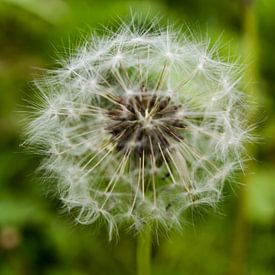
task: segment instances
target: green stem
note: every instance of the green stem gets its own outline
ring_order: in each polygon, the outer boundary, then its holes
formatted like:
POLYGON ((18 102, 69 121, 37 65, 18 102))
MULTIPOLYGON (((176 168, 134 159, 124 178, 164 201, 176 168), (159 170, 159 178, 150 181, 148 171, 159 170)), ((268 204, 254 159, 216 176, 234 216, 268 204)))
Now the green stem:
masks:
POLYGON ((142 231, 137 237, 137 249, 136 253, 137 267, 137 275, 150 275, 151 273, 150 260, 151 262, 151 248, 152 244, 151 229, 149 226, 145 226, 142 231))
MULTIPOLYGON (((249 240, 249 221, 247 215, 247 206, 249 183, 247 177, 242 180, 247 186, 241 188, 234 228, 234 235, 232 245, 231 265, 230 267, 229 274, 247 274, 247 244, 249 240)), ((250 61, 250 63, 246 68, 244 80, 246 83, 257 82, 258 76, 258 56, 259 46, 257 29, 256 0, 241 0, 243 27, 243 52, 250 61)), ((249 94, 254 97, 257 102, 259 95, 256 85, 251 86, 245 91, 249 94)), ((253 119, 255 115, 255 109, 250 107, 249 114, 249 118, 253 119)), ((251 155, 255 154, 255 147, 246 145, 251 155)), ((251 162, 247 170, 253 171, 253 165, 251 162)))

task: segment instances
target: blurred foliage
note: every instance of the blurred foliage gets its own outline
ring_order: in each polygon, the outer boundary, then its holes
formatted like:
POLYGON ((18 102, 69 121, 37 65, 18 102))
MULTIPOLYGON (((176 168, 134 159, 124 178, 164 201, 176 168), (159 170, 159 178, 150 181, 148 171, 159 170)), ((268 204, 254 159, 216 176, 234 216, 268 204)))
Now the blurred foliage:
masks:
MULTIPOLYGON (((30 82, 32 78, 41 72, 36 68, 50 68, 54 66, 58 54, 65 55, 91 31, 100 28, 101 24, 113 22, 129 14, 129 7, 135 12, 144 13, 151 12, 171 19, 180 25, 185 23, 216 39, 223 33, 222 42, 230 42, 233 54, 241 53, 243 48, 245 8, 252 6, 252 0, 161 0, 157 1, 81 0, 1 0, 0 5, 0 207, 0 275, 48 274, 52 275, 117 274, 135 274, 135 238, 126 233, 122 235, 118 242, 107 242, 105 232, 92 233, 91 229, 83 226, 75 226, 69 218, 60 212, 60 203, 54 198, 47 196, 44 185, 33 175, 39 159, 24 152, 20 147, 21 137, 20 114, 17 112, 26 102, 21 99, 31 97, 32 93, 30 82)), ((225 198, 215 214, 203 215, 195 221, 195 225, 187 224, 182 233, 174 233, 170 238, 160 237, 153 250, 153 274, 163 275, 184 274, 235 274, 270 275, 275 274, 275 128, 275 53, 275 2, 271 0, 254 0, 257 39, 251 54, 256 60, 244 59, 254 65, 254 74, 246 88, 256 87, 260 111, 256 114, 261 122, 258 127, 259 145, 254 149, 256 161, 244 179, 246 186, 225 190, 225 198), (239 262, 246 268, 238 267, 239 262)))

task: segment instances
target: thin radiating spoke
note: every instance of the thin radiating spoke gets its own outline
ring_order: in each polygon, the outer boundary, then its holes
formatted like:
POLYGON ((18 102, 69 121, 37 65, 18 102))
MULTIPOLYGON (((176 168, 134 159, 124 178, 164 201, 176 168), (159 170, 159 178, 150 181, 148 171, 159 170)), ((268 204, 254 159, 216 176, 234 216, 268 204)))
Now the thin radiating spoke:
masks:
POLYGON ((163 159, 169 174, 172 180, 174 185, 177 185, 177 183, 171 170, 165 156, 161 147, 160 143, 158 143, 158 146, 159 148, 163 159))
POLYGON ((134 209, 137 198, 139 191, 140 187, 141 175, 141 170, 142 162, 141 157, 139 157, 138 172, 138 179, 135 193, 133 201, 129 214, 131 215, 134 209))

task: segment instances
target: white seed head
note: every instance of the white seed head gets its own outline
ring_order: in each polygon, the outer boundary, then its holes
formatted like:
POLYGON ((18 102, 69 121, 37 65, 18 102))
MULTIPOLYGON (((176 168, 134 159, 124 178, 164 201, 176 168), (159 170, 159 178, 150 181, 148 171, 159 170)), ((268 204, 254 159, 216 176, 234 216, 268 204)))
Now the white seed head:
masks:
POLYGON ((35 103, 34 115, 28 125, 28 142, 35 146, 36 150, 46 156, 42 167, 57 181, 61 199, 69 210, 77 210, 77 222, 85 224, 90 224, 103 219, 109 227, 110 234, 123 224, 138 229, 147 223, 169 229, 184 223, 182 216, 190 207, 205 206, 215 206, 221 195, 224 183, 234 170, 241 166, 244 152, 244 142, 250 139, 249 131, 246 120, 246 107, 243 94, 239 89, 240 69, 236 64, 220 60, 216 45, 211 48, 208 41, 192 40, 192 36, 167 29, 158 28, 155 23, 150 28, 140 27, 134 24, 125 24, 116 32, 111 32, 102 37, 95 35, 66 60, 61 61, 62 66, 51 72, 37 83, 40 101, 35 103))

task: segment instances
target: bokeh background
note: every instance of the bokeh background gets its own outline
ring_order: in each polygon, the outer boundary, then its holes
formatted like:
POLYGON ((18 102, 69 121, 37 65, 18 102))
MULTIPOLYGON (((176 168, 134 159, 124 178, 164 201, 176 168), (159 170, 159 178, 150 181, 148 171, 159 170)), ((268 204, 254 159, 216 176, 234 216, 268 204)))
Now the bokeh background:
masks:
POLYGON ((111 24, 117 20, 117 16, 123 17, 129 15, 129 6, 134 13, 147 14, 148 10, 179 25, 187 24, 203 34, 207 32, 213 41, 222 35, 221 41, 232 55, 238 55, 247 63, 244 79, 244 89, 253 96, 259 108, 251 111, 251 115, 259 121, 256 133, 259 137, 259 143, 249 148, 255 160, 249 164, 247 173, 237 179, 246 186, 230 184, 225 190, 224 200, 216 211, 202 215, 193 222, 187 223, 182 233, 174 233, 168 238, 160 236, 159 243, 153 246, 153 274, 164 275, 192 274, 215 275, 225 274, 232 275, 246 274, 261 275, 275 275, 275 19, 275 0, 173 0, 137 1, 101 0, 0 0, 0 275, 24 275, 28 274, 73 275, 135 274, 135 237, 123 232, 118 241, 108 242, 105 232, 92 230, 88 227, 74 225, 72 221, 60 211, 61 207, 59 201, 50 195, 34 172, 38 165, 39 158, 28 153, 19 145, 23 142, 20 110, 28 103, 23 98, 31 98, 33 93, 30 82, 40 72, 39 68, 54 68, 58 54, 66 55, 91 31, 99 28, 103 24, 111 24))

